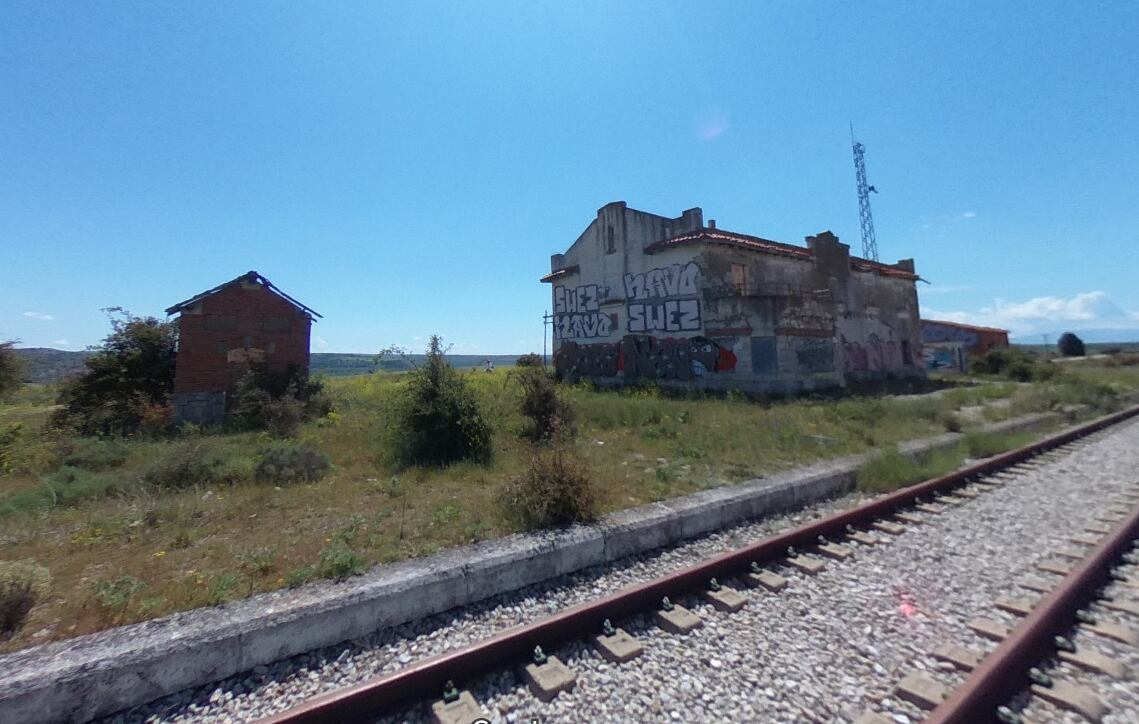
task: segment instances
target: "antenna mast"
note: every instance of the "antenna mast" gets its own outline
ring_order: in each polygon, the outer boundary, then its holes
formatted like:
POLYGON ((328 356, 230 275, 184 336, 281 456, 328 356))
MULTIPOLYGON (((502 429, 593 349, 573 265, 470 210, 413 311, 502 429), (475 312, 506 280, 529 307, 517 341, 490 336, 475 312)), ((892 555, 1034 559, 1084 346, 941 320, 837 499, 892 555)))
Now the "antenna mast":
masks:
POLYGON ((862 258, 878 262, 878 253, 875 232, 869 198, 869 192, 877 193, 876 188, 867 184, 864 156, 865 148, 861 143, 854 141, 853 126, 851 122, 851 136, 856 174, 862 245, 862 258))

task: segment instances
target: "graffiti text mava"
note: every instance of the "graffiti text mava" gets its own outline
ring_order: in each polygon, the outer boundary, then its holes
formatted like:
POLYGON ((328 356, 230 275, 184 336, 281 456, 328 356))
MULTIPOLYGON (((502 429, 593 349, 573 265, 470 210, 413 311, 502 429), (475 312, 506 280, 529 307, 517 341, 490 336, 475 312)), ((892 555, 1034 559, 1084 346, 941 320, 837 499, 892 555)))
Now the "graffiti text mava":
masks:
POLYGON ((628 331, 632 333, 643 333, 656 331, 671 332, 699 332, 702 327, 700 301, 696 298, 700 271, 696 263, 689 262, 684 265, 676 264, 636 274, 625 274, 623 278, 628 306, 628 331))
POLYGON ((572 339, 608 337, 615 325, 615 315, 602 314, 599 310, 599 286, 592 284, 575 287, 556 286, 554 290, 554 334, 557 339, 572 339))
POLYGON ((896 341, 881 341, 877 334, 870 334, 864 344, 856 342, 848 342, 845 336, 841 337, 845 360, 844 368, 846 373, 857 372, 873 372, 901 368, 904 363, 896 341))

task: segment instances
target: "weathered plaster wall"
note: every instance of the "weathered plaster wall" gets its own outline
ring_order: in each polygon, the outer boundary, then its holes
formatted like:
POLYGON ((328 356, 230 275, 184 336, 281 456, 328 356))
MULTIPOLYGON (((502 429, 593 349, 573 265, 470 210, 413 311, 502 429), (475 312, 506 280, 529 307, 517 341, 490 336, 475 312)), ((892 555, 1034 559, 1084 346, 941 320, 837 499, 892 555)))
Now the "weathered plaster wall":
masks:
POLYGON ((648 244, 701 228, 702 215, 697 208, 673 219, 632 210, 620 203, 607 205, 568 252, 552 257, 552 270, 577 268, 553 282, 555 367, 570 380, 585 376, 612 385, 641 378, 700 387, 732 387, 757 391, 790 392, 840 385, 847 381, 878 376, 925 374, 915 355, 920 345, 914 280, 851 269, 848 247, 828 232, 808 239, 808 247, 797 256, 775 254, 727 245, 700 243, 671 246, 650 254, 643 251, 648 244))

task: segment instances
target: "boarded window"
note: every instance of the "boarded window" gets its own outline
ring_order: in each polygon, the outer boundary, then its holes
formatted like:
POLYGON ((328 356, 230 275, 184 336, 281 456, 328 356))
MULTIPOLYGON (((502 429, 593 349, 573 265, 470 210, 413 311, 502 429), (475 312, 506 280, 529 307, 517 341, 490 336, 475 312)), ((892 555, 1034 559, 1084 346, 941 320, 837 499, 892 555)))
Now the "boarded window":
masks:
POLYGON ((285 317, 268 317, 262 320, 262 329, 265 331, 288 331, 290 324, 290 320, 285 317))
POLYGON ((206 330, 213 331, 228 331, 236 328, 237 320, 235 316, 215 315, 209 315, 205 317, 204 324, 206 330))
POLYGON ((614 229, 612 225, 607 226, 606 254, 610 254, 615 253, 615 238, 614 229))

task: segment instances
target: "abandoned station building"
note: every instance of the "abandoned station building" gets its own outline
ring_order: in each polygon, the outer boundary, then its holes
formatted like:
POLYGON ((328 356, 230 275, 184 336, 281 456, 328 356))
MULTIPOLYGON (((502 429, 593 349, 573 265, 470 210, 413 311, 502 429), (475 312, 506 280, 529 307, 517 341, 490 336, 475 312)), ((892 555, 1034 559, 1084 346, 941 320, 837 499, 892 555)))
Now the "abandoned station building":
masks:
POLYGON ((924 376, 915 271, 912 258, 890 265, 850 256, 849 247, 828 231, 807 238, 803 247, 719 229, 713 219, 705 225, 701 208, 692 208, 673 219, 628 208, 624 201, 607 204, 565 253, 552 255, 551 272, 540 281, 552 283, 555 369, 563 379, 588 378, 607 386, 640 379, 658 380, 667 384, 773 393, 785 393, 844 385, 862 378, 924 376))
POLYGON ((293 366, 306 377, 309 371, 311 322, 321 315, 284 293, 255 271, 250 271, 230 281, 196 295, 167 309, 167 315, 178 314, 178 348, 176 357, 174 390, 171 399, 175 422, 211 423, 220 421, 225 414, 227 395, 231 393, 237 380, 254 364, 263 364, 271 372, 283 373, 293 366))

